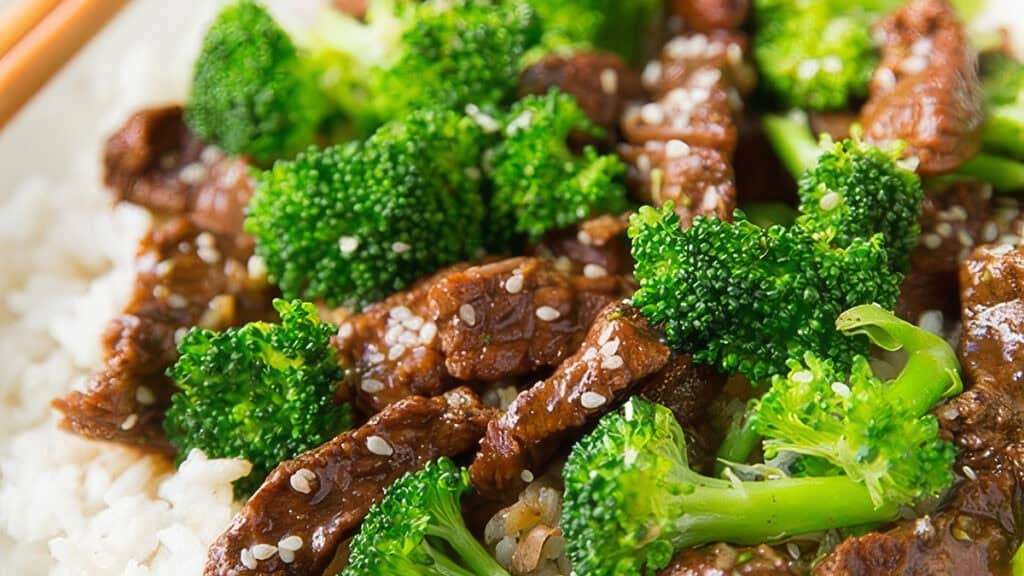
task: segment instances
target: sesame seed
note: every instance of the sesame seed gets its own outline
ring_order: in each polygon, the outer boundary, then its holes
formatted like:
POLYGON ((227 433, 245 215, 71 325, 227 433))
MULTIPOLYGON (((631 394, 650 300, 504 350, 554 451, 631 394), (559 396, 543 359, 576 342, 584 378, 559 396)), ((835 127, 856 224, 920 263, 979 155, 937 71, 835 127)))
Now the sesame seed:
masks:
POLYGON ((407 307, 403 305, 393 307, 389 311, 389 317, 396 320, 403 321, 413 316, 412 311, 407 307))
POLYGON ((308 494, 312 492, 311 482, 317 479, 317 475, 312 471, 306 468, 301 468, 290 476, 289 482, 292 489, 303 494, 308 494))
POLYGON ((419 332, 419 338, 422 343, 427 344, 432 342, 437 332, 437 325, 433 322, 426 322, 421 328, 419 332))
POLYGON ((920 158, 916 156, 908 156, 908 157, 901 159, 897 161, 897 165, 901 168, 908 171, 912 172, 916 171, 920 163, 920 158))
POLYGON ((581 359, 585 362, 598 358, 598 350, 592 347, 588 347, 585 351, 581 359))
POLYGON ((215 146, 209 145, 204 147, 200 154, 200 160, 206 164, 211 164, 221 159, 223 155, 220 149, 215 146))
POLYGON ((584 245, 588 245, 588 246, 593 244, 593 239, 590 233, 586 230, 579 230, 576 235, 577 241, 584 245))
POLYGON ((615 339, 607 342, 602 345, 599 351, 602 357, 609 357, 615 355, 619 348, 620 344, 620 339, 615 339))
POLYGON ((918 536, 924 536, 930 534, 934 528, 929 514, 915 520, 914 534, 918 536))
POLYGON ((461 305, 458 311, 459 318, 467 325, 471 327, 475 326, 477 321, 475 308, 470 304, 466 303, 461 305))
POLYGON ((167 304, 172 308, 180 309, 185 308, 188 304, 187 300, 183 295, 172 293, 167 296, 167 304))
POLYGON ((257 255, 251 255, 247 261, 247 273, 250 279, 264 279, 267 274, 266 264, 263 258, 257 255))
POLYGON ((964 465, 962 468, 965 477, 972 481, 978 478, 976 473, 969 465, 964 465))
POLYGON ((618 73, 613 69, 608 68, 603 70, 600 74, 600 84, 603 92, 608 95, 615 95, 618 91, 618 73))
POLYGON ((214 237, 211 233, 207 232, 203 232, 196 236, 195 242, 197 246, 204 247, 214 247, 216 242, 214 237))
POLYGON ((951 236, 953 232, 953 226, 947 222, 941 222, 935 226, 935 230, 938 235, 944 238, 947 238, 951 236))
POLYGON ((677 158, 685 156, 690 153, 690 147, 683 141, 674 139, 667 142, 665 150, 665 155, 669 158, 677 158))
POLYGON ((520 477, 524 482, 529 483, 533 481, 534 477, 533 473, 529 470, 524 470, 520 473, 520 477))
POLYGON ((182 341, 189 331, 188 328, 181 327, 174 331, 174 340, 176 345, 180 345, 182 341))
POLYGON ((371 364, 380 364, 386 359, 385 355, 379 352, 372 352, 366 355, 366 360, 371 364))
POLYGON ((606 357, 602 360, 601 367, 604 369, 610 370, 614 370, 620 368, 624 365, 624 361, 622 357, 617 355, 614 355, 606 357))
POLYGON ((194 186, 203 182, 207 175, 207 169, 202 163, 194 162, 183 167, 179 173, 179 180, 183 183, 189 186, 194 186))
POLYGON ((361 381, 360 386, 361 390, 367 393, 372 394, 380 392, 384 388, 384 384, 381 381, 369 378, 366 378, 361 381))
POLYGON ((351 323, 346 322, 341 325, 338 330, 337 335, 339 338, 346 339, 352 336, 354 332, 354 329, 351 323))
POLYGON ((156 398, 152 390, 145 386, 138 386, 135 396, 138 403, 148 407, 156 402, 156 398))
POLYGON ((522 291, 524 283, 524 277, 518 274, 514 274, 507 279, 506 279, 504 287, 509 294, 516 294, 522 291))
POLYGON ((561 272, 568 273, 572 270, 572 261, 568 257, 564 256, 560 256, 555 259, 554 264, 556 269, 561 272))
POLYGON ((810 371, 806 370, 802 370, 796 372, 792 374, 791 379, 792 381, 803 384, 809 383, 813 380, 814 376, 810 371))
POLYGON ((561 315, 558 310, 550 306, 542 306, 536 309, 535 316, 542 321, 553 321, 558 319, 561 315))
POLYGON ((290 535, 281 539, 277 545, 280 550, 285 550, 294 552, 302 548, 303 544, 303 541, 301 537, 296 535, 290 535))
POLYGON ((615 329, 615 325, 612 323, 608 323, 602 330, 600 334, 598 339, 598 343, 603 345, 604 343, 608 342, 612 335, 615 329))
POLYGON ((241 551, 240 556, 241 562, 246 568, 252 570, 257 568, 257 562, 253 556, 252 552, 247 548, 246 548, 241 551))
POLYGON ((131 414, 121 423, 120 428, 125 431, 133 429, 136 425, 138 421, 138 414, 131 414))
POLYGON ((277 552, 277 547, 273 545, 261 543, 262 544, 257 544, 252 547, 252 555, 257 560, 266 560, 274 556, 277 552))
POLYGON ((819 207, 825 211, 830 211, 838 206, 842 199, 842 198, 837 192, 828 192, 827 194, 823 195, 819 201, 819 207))
POLYGON ((372 453, 381 456, 385 456, 385 457, 393 455, 394 451, 393 447, 383 438, 377 435, 368 436, 366 443, 367 449, 372 453))
POLYGON ((709 88, 719 81, 721 78, 721 71, 716 68, 712 68, 708 69, 704 69, 694 74, 692 78, 692 81, 694 85, 704 88, 709 88))
POLYGON ((468 104, 465 109, 467 115, 471 117, 485 133, 493 133, 498 131, 501 129, 501 125, 497 120, 483 112, 474 104, 468 104))
POLYGON ((346 255, 354 253, 359 248, 359 239, 351 236, 344 236, 339 239, 339 246, 341 253, 346 255))
POLYGON ((580 403, 584 408, 591 409, 597 408, 605 404, 608 400, 602 395, 594 392, 588 391, 581 394, 580 403))
POLYGON ((400 325, 392 325, 385 334, 384 339, 386 343, 391 344, 395 344, 398 340, 400 336, 405 332, 404 328, 400 325))
POLYGON ((282 562, 288 564, 292 563, 295 558, 295 553, 289 550, 281 549, 279 552, 279 556, 282 562))
POLYGON ((398 341, 401 345, 410 346, 414 346, 419 343, 419 339, 417 331, 405 331, 399 336, 398 341))
POLYGON ((957 237, 959 242, 962 246, 969 247, 973 246, 974 242, 970 234, 965 230, 961 229, 958 233, 957 237))
POLYGON ((409 330, 416 331, 420 329, 424 323, 423 317, 418 316, 412 316, 411 318, 405 319, 402 323, 403 327, 409 330))
POLYGON ((910 74, 914 74, 922 72, 928 67, 929 61, 927 57, 920 55, 915 55, 903 60, 900 67, 903 72, 910 74))
POLYGON ((645 87, 652 88, 661 80, 662 74, 662 66, 659 60, 653 60, 646 65, 642 73, 641 80, 645 87))
POLYGON ((406 351, 406 346, 402 344, 397 344, 390 347, 388 351, 387 358, 392 361, 396 360, 402 356, 406 351))
POLYGON ((932 333, 941 335, 942 333, 944 322, 944 313, 940 310, 931 309, 923 311, 920 315, 917 323, 920 328, 932 333))
POLYGON ((163 278, 167 277, 171 273, 174 268, 174 260, 165 260, 156 264, 154 271, 157 276, 163 278))
POLYGON ((636 164, 637 168, 642 172, 646 173, 650 171, 652 167, 650 157, 645 154, 641 154, 637 157, 636 164))
POLYGON ((392 251, 397 254, 401 254, 409 251, 412 247, 407 243, 402 242, 394 242, 391 247, 392 251))
POLYGON ((583 275, 588 278, 597 278, 607 276, 608 274, 607 270, 602 266, 597 264, 589 263, 584 266, 583 271, 583 275))
POLYGON ((656 103, 648 103, 643 106, 640 111, 641 120, 646 124, 653 125, 662 124, 665 119, 665 113, 662 107, 656 103))
POLYGON ((893 89, 897 82, 896 76, 891 69, 884 67, 880 67, 876 70, 875 77, 880 88, 884 91, 888 91, 893 89))
POLYGON ((942 243, 942 238, 935 234, 925 234, 922 238, 923 244, 928 248, 933 250, 938 248, 942 243))
POLYGON ((788 553, 794 560, 798 560, 801 556, 801 552, 798 546, 792 542, 788 542, 786 548, 788 553))
POLYGON ((837 395, 843 398, 848 398, 851 394, 851 390, 848 385, 842 382, 832 382, 831 387, 832 391, 837 395))
POLYGON ((989 253, 996 256, 1002 256, 1007 254, 1013 250, 1012 246, 1008 244, 1004 244, 994 247, 989 250, 989 253))
POLYGON ((934 43, 930 37, 920 37, 911 45, 911 53, 918 56, 927 56, 931 51, 934 43))
POLYGON ((967 211, 964 207, 959 205, 955 205, 949 209, 949 213, 951 218, 955 220, 963 221, 967 220, 969 215, 967 211))
POLYGON ((985 242, 993 242, 998 238, 999 232, 998 225, 994 222, 987 222, 984 227, 982 232, 982 236, 985 242))
POLYGON ((219 262, 222 254, 214 248, 204 247, 200 247, 197 251, 197 255, 200 259, 209 264, 213 264, 219 262))

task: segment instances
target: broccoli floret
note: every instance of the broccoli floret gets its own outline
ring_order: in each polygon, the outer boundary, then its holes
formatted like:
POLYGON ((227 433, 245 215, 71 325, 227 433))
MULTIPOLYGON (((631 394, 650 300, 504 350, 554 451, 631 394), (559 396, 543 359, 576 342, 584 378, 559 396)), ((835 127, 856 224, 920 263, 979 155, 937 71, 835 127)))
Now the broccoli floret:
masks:
POLYGON ((492 3, 470 0, 419 3, 393 0, 370 0, 366 24, 341 14, 332 15, 318 33, 320 61, 329 63, 325 78, 341 107, 365 124, 392 119, 417 108, 438 107, 460 110, 470 104, 486 107, 503 103, 510 99, 516 86, 522 57, 539 39, 540 30, 534 12, 521 2, 492 3))
POLYGON ((330 305, 361 306, 380 299, 447 264, 474 256, 482 243, 483 200, 480 191, 478 163, 484 141, 476 122, 453 112, 422 110, 383 126, 364 142, 301 153, 294 161, 280 162, 259 176, 244 228, 256 238, 256 252, 265 260, 270 278, 289 296, 301 295, 308 299, 323 298, 330 305))
POLYGON ((647 576, 668 564, 676 551, 716 541, 757 544, 803 533, 891 520, 899 514, 896 504, 875 505, 865 485, 845 476, 776 479, 760 481, 721 480, 702 475, 688 467, 684 434, 670 409, 634 397, 619 411, 604 416, 594 431, 574 446, 562 473, 565 485, 562 525, 574 573, 590 576, 647 576))
POLYGON ((714 364, 727 373, 740 372, 755 382, 786 371, 786 361, 807 351, 832 360, 843 369, 848 368, 854 355, 866 353, 866 343, 840 336, 833 324, 841 312, 858 304, 877 302, 890 308, 895 302, 902 276, 890 268, 882 235, 854 239, 842 249, 812 236, 798 226, 759 228, 737 211, 735 223, 697 216, 690 228, 682 231, 671 205, 660 208, 644 207, 632 217, 629 232, 636 264, 634 274, 640 285, 632 300, 652 324, 662 327, 671 346, 693 354, 696 361, 714 364))
POLYGON ((634 0, 626 2, 613 0, 527 0, 538 14, 543 30, 543 36, 540 51, 569 51, 576 49, 602 49, 616 52, 632 64, 639 64, 645 54, 645 40, 657 34, 657 26, 660 22, 662 3, 658 0, 634 0))
POLYGON ((1006 55, 995 55, 989 57, 984 70, 983 83, 987 107, 987 114, 983 137, 984 146, 991 151, 1008 154, 1019 159, 1024 159, 1024 63, 1006 55))
POLYGON ((464 522, 460 506, 460 498, 470 487, 467 470, 458 468, 448 457, 426 464, 422 470, 406 474, 387 489, 385 498, 370 509, 357 536, 352 541, 348 565, 340 576, 508 576, 469 531, 464 522))
POLYGON ((866 97, 870 78, 878 61, 878 52, 870 33, 871 13, 856 3, 813 0, 754 0, 756 31, 753 41, 754 58, 766 90, 784 105, 818 110, 843 109, 850 101, 866 97))
POLYGON ((594 215, 623 212, 628 206, 626 192, 620 178, 626 171, 625 164, 615 155, 602 155, 589 145, 578 155, 569 148, 568 137, 574 131, 596 135, 600 132, 578 105, 573 97, 554 89, 545 96, 529 96, 513 105, 506 119, 505 139, 495 150, 492 157, 494 191, 490 204, 492 238, 499 247, 509 245, 513 234, 523 235, 535 242, 548 230, 565 227, 594 215))
POLYGON ((769 390, 751 412, 752 429, 764 436, 765 457, 771 458, 783 451, 822 459, 841 469, 849 477, 867 486, 876 505, 885 503, 908 504, 923 497, 937 495, 952 483, 955 449, 951 443, 940 438, 937 418, 930 412, 938 402, 962 391, 957 355, 942 338, 899 319, 890 312, 874 305, 863 305, 843 313, 835 322, 838 329, 847 334, 865 334, 875 343, 888 350, 904 350, 909 357, 906 366, 895 379, 885 382, 873 374, 867 357, 856 357, 848 377, 835 369, 832 363, 808 353, 801 359, 791 359, 789 376, 776 376, 769 390))
POLYGON ((164 423, 167 437, 177 449, 180 463, 194 447, 215 458, 243 458, 253 463, 252 473, 234 483, 236 496, 242 497, 252 493, 278 463, 323 443, 350 425, 350 406, 335 404, 336 385, 344 376, 329 341, 336 328, 319 320, 315 307, 307 302, 278 300, 273 303, 281 318, 281 324, 254 322, 218 333, 204 329, 192 329, 179 345, 180 359, 167 371, 180 390, 172 398, 164 423))
POLYGON ((201 51, 195 63, 192 88, 187 103, 185 117, 189 126, 199 137, 233 154, 247 154, 261 164, 277 158, 289 156, 312 142, 318 125, 326 110, 325 100, 319 91, 313 71, 301 57, 291 40, 261 5, 251 0, 241 0, 222 10, 206 33, 201 51))

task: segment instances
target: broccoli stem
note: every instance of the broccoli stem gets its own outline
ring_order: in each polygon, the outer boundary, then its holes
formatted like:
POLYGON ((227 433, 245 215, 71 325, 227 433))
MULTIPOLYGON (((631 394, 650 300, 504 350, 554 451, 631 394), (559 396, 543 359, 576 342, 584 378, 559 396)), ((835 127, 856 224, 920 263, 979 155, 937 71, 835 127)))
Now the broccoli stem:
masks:
POLYGON ((1024 543, 1017 550, 1012 559, 1011 565, 1012 571, 1012 576, 1024 576, 1024 543))
POLYGON ((1015 157, 1024 157, 1024 108, 1012 106, 1003 106, 991 109, 985 123, 983 135, 983 142, 986 149, 990 148, 1003 151, 1015 157))
POLYGON ((728 462, 735 463, 743 463, 747 461, 761 437, 754 429, 748 411, 735 415, 716 454, 715 475, 721 475, 728 462))
POLYGON ((795 112, 789 115, 765 115, 762 120, 762 125, 766 135, 783 164, 793 177, 799 179, 804 172, 814 167, 823 150, 818 141, 814 136, 803 114, 795 112))
POLYGON ((667 505, 668 509, 677 511, 672 542, 677 550, 707 542, 728 541, 743 544, 756 544, 780 539, 788 536, 848 526, 884 522, 892 519, 898 514, 898 506, 888 502, 876 507, 867 488, 863 484, 844 476, 793 478, 742 483, 735 487, 730 481, 706 478, 687 469, 676 472, 679 476, 673 483, 683 488, 667 505))
POLYGON ((487 552, 473 536, 465 525, 458 499, 447 499, 443 502, 438 502, 434 512, 434 517, 438 523, 427 528, 426 535, 442 539, 454 550, 457 556, 469 570, 464 570, 443 553, 432 553, 435 559, 444 558, 445 562, 443 566, 439 563, 439 569, 450 570, 451 576, 509 576, 507 572, 487 552))
POLYGON ((794 223, 799 213, 796 209, 787 204, 779 202, 760 202, 743 205, 741 208, 747 219, 762 228, 768 228, 774 225, 790 226, 794 223))
POLYGON ((960 176, 968 176, 981 181, 990 183, 997 189, 1004 191, 1013 191, 1024 190, 1024 163, 1007 158, 986 153, 980 153, 961 166, 957 172, 960 176))
POLYGON ((962 390, 959 361, 947 342, 940 337, 896 317, 891 313, 875 305, 863 305, 852 308, 839 316, 836 321, 837 329, 847 334, 864 334, 876 345, 888 351, 904 350, 909 358, 902 371, 889 385, 886 393, 895 405, 906 407, 909 413, 918 416, 927 413, 939 399, 954 396, 962 390))

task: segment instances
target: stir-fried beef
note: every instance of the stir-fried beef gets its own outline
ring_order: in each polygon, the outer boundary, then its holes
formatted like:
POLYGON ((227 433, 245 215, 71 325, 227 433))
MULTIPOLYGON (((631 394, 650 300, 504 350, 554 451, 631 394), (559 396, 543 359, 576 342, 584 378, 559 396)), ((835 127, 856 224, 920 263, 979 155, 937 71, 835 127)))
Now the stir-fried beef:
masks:
POLYGON ((504 414, 490 424, 469 472, 474 485, 482 495, 497 498, 521 491, 535 470, 542 470, 562 442, 582 432, 584 428, 610 409, 642 380, 662 369, 669 361, 672 353, 649 328, 637 310, 623 303, 614 303, 605 308, 591 327, 579 349, 558 368, 552 376, 520 394, 504 414))
POLYGON ((589 277, 598 277, 610 274, 622 276, 632 274, 633 262, 626 233, 628 228, 628 214, 601 216, 583 221, 573 227, 548 233, 536 247, 535 252, 538 256, 554 258, 556 267, 589 277))
POLYGON ((723 575, 738 576, 788 576, 799 573, 790 569, 790 559, 780 552, 767 545, 739 548, 721 543, 700 549, 688 550, 674 558, 670 565, 659 572, 659 576, 719 576, 723 575))
POLYGON ((826 134, 834 141, 840 141, 850 137, 850 127, 859 120, 854 113, 845 111, 831 112, 811 112, 808 119, 812 130, 817 137, 826 134))
POLYGON ((645 93, 639 77, 619 56, 609 53, 578 52, 567 56, 549 55, 528 66, 520 76, 519 91, 520 96, 531 94, 543 94, 553 87, 573 96, 594 123, 604 129, 610 142, 615 140, 619 120, 627 104, 645 98, 645 93))
POLYGON ((876 30, 883 41, 882 60, 872 77, 869 99, 862 111, 861 117, 865 138, 870 142, 884 143, 901 140, 908 144, 908 152, 920 159, 919 173, 927 175, 951 172, 978 152, 984 119, 982 94, 977 74, 976 57, 953 8, 944 0, 914 0, 882 21, 876 30))
POLYGON ((365 412, 372 414, 395 402, 412 395, 435 396, 449 388, 451 379, 444 365, 444 357, 437 334, 438 328, 428 296, 434 285, 449 273, 465 269, 468 265, 458 265, 421 280, 408 289, 370 306, 341 324, 338 334, 332 340, 346 369, 346 380, 356 392, 357 405, 365 412))
POLYGON ((321 574, 331 561, 342 541, 354 531, 371 506, 382 498, 385 488, 401 476, 441 456, 455 456, 474 448, 492 415, 490 410, 481 407, 474 393, 466 388, 459 388, 433 398, 411 397, 392 405, 357 429, 342 434, 320 447, 279 465, 235 518, 231 526, 211 547, 205 571, 208 576, 231 576, 248 574, 303 575, 321 574))
POLYGON ((959 449, 957 468, 965 477, 954 489, 949 503, 936 514, 897 524, 894 528, 845 541, 815 569, 817 574, 828 575, 922 574, 937 575, 1003 573, 1024 532, 1020 519, 1024 509, 1024 338, 1024 249, 1002 245, 979 247, 960 267, 963 330, 961 334, 960 351, 967 390, 936 411, 943 429, 949 433, 959 449))
POLYGON ((711 32, 718 29, 737 29, 743 24, 747 16, 749 5, 748 0, 670 0, 668 4, 669 14, 680 17, 682 26, 687 29, 702 32, 711 32))
POLYGON ((448 371, 453 377, 463 380, 492 380, 531 373, 539 369, 555 367, 576 350, 594 319, 607 304, 631 294, 631 287, 621 277, 609 276, 590 277, 570 275, 558 270, 550 260, 535 258, 516 258, 471 268, 445 276, 432 287, 430 296, 448 371))
POLYGON ((105 368, 93 377, 85 391, 75 391, 53 403, 64 413, 63 427, 89 437, 147 446, 155 450, 170 451, 161 431, 162 416, 174 388, 163 372, 177 359, 176 342, 192 326, 219 329, 269 316, 272 292, 259 259, 252 257, 253 239, 241 233, 244 207, 252 193, 243 161, 223 158, 195 138, 183 124, 180 107, 146 109, 132 116, 123 127, 108 140, 105 156, 106 182, 121 200, 137 203, 154 211, 158 221, 140 244, 133 295, 121 315, 112 321, 104 334, 105 368))

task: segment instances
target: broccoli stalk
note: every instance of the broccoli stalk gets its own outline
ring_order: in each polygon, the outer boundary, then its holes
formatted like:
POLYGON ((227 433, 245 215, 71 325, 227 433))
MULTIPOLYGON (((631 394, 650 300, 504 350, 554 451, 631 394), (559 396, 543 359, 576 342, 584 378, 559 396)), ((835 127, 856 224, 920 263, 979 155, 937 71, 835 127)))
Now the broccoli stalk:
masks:
POLYGON ((383 500, 371 508, 358 534, 352 541, 348 565, 340 576, 509 576, 507 572, 495 561, 467 529, 462 516, 460 505, 461 496, 470 489, 468 473, 458 467, 449 458, 442 458, 426 465, 422 470, 406 474, 389 487, 383 500))
POLYGON ((678 550, 717 541, 754 544, 808 532, 887 521, 897 516, 899 507, 888 502, 876 507, 865 485, 845 476, 744 481, 710 478, 691 470, 687 460, 684 433, 669 409, 634 397, 621 410, 603 417, 595 430, 574 446, 563 471, 565 490, 562 524, 574 572, 591 576, 636 576, 650 574, 667 565, 678 550))
POLYGON ((362 306, 400 290, 416 279, 448 264, 474 256, 482 243, 483 200, 480 191, 478 163, 484 143, 482 131, 473 120, 452 112, 424 110, 384 125, 365 142, 321 150, 311 149, 289 162, 281 162, 256 177, 256 187, 244 228, 256 238, 256 251, 267 263, 269 276, 287 296, 301 295, 309 299, 322 298, 330 305, 362 306))
POLYGON ((907 364, 897 378, 887 383, 874 376, 866 357, 856 357, 848 378, 835 370, 831 363, 808 353, 801 361, 791 360, 789 376, 776 376, 769 390, 751 412, 752 428, 764 436, 765 457, 771 458, 781 452, 790 452, 825 460, 845 472, 847 476, 866 485, 875 504, 908 504, 921 497, 936 495, 951 484, 955 450, 949 442, 939 438, 937 419, 930 412, 938 402, 959 393, 962 388, 956 354, 942 338, 897 318, 892 313, 874 305, 863 305, 844 312, 836 321, 837 328, 846 335, 864 334, 875 344, 887 350, 904 350, 908 356, 907 364))
POLYGON ((193 83, 186 107, 185 119, 189 126, 199 137, 233 154, 247 154, 260 163, 268 163, 277 158, 289 156, 312 142, 318 126, 326 111, 326 101, 318 89, 314 72, 287 35, 261 5, 251 0, 241 0, 223 9, 206 33, 201 51, 194 65, 193 83))
POLYGON ((985 93, 987 108, 987 114, 983 137, 983 141, 987 150, 1002 152, 1019 159, 1024 159, 1024 64, 1011 56, 999 54, 990 56, 985 63, 983 71, 983 88, 985 93))
POLYGON ((296 301, 290 302, 278 299, 272 303, 282 318, 278 325, 255 322, 219 333, 195 328, 186 335, 179 346, 180 359, 167 371, 180 390, 172 398, 164 423, 168 439, 177 448, 179 464, 192 449, 200 449, 212 458, 243 458, 253 463, 252 473, 235 483, 235 496, 242 497, 252 493, 270 470, 282 461, 321 444, 351 424, 349 406, 335 404, 336 387, 344 376, 328 339, 337 331, 334 326, 320 321, 313 305, 296 301))
POLYGON ((601 132, 589 119, 572 96, 553 90, 543 96, 530 95, 513 105, 507 115, 504 141, 494 150, 492 157, 494 191, 490 204, 492 238, 496 248, 508 248, 513 234, 525 235, 530 241, 537 241, 548 230, 565 227, 594 215, 624 212, 628 206, 625 189, 620 180, 627 168, 616 155, 600 155, 589 145, 579 154, 575 154, 568 145, 569 136, 574 131, 596 135, 601 132))
POLYGON ((784 116, 772 114, 768 114, 762 117, 762 127, 777 156, 790 174, 796 179, 801 178, 806 171, 812 169, 817 163, 820 156, 824 153, 828 136, 823 134, 825 141, 820 141, 815 138, 810 128, 806 115, 799 111, 784 116))

